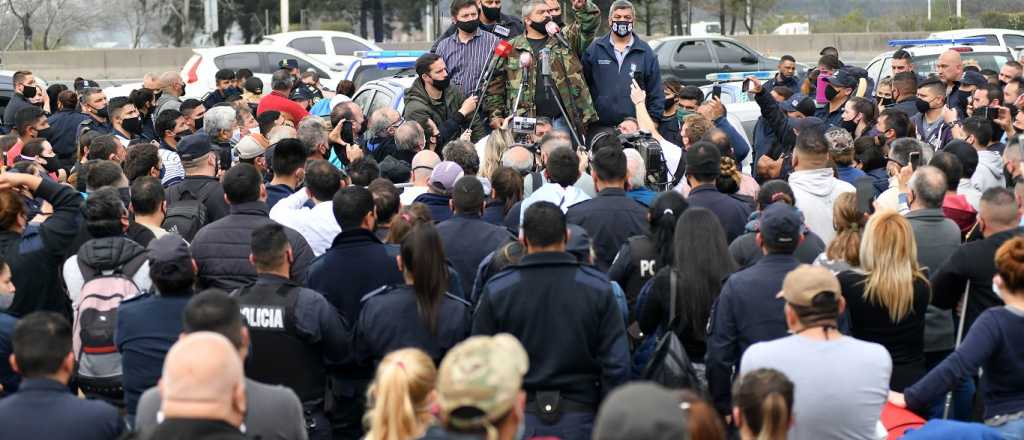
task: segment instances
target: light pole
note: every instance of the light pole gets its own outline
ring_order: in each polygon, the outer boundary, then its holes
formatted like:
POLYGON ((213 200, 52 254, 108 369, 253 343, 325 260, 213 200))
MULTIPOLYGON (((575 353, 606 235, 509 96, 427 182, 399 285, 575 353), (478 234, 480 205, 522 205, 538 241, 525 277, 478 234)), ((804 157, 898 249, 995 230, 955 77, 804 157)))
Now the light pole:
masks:
POLYGON ((289 0, 280 0, 280 12, 281 28, 281 32, 289 32, 289 0))
POLYGON ((932 7, 931 0, 927 0, 927 20, 930 22, 932 19, 932 7))

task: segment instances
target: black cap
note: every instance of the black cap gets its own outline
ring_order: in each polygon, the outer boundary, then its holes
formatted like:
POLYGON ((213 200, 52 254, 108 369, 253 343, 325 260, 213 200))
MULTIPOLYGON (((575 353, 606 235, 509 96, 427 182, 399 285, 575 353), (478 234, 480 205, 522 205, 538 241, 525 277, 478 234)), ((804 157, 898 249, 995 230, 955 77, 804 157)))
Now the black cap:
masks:
POLYGON ((962 78, 960 83, 964 85, 979 86, 977 87, 985 86, 988 82, 985 77, 981 73, 973 71, 964 71, 962 78))
POLYGON ((206 155, 212 151, 212 145, 209 137, 204 131, 183 137, 177 145, 176 150, 181 160, 186 162, 194 160, 206 155))
POLYGON ((398 160, 393 156, 389 156, 379 163, 380 172, 382 177, 386 178, 395 184, 406 183, 409 181, 411 173, 411 168, 409 164, 403 160, 398 160))
POLYGON ((856 88, 858 82, 857 78, 845 70, 841 69, 835 72, 831 77, 827 78, 828 83, 833 85, 833 86, 845 88, 856 88))
POLYGON ((87 88, 99 88, 100 86, 96 81, 80 78, 76 78, 73 83, 75 91, 80 92, 87 88))
POLYGON ((148 246, 148 258, 151 265, 189 261, 192 259, 188 243, 179 235, 172 233, 151 241, 148 246))
POLYGON ((799 112, 806 116, 810 116, 815 115, 816 107, 814 99, 802 94, 798 93, 793 95, 788 99, 779 104, 780 108, 785 112, 799 112))
POLYGON ((695 144, 688 149, 686 153, 686 174, 691 175, 695 174, 708 175, 712 174, 716 175, 720 174, 720 166, 721 154, 716 144, 708 142, 702 141, 695 144))
POLYGON ((246 79, 243 85, 244 89, 252 93, 257 94, 262 94, 263 84, 262 80, 256 77, 251 77, 246 79))
POLYGON ((677 393, 651 382, 635 382, 620 387, 611 393, 600 407, 594 426, 593 440, 687 440, 691 438, 689 431, 687 404, 681 402, 677 393))
POLYGON ((304 101, 313 100, 315 96, 307 87, 300 86, 295 88, 292 92, 290 99, 293 101, 304 101))
POLYGON ((760 221, 760 231, 762 238, 766 243, 783 246, 792 244, 799 241, 803 223, 801 216, 797 209, 785 203, 779 203, 777 202, 770 205, 762 211, 760 221))
POLYGON ((289 59, 283 59, 278 62, 278 67, 282 69, 296 69, 299 67, 297 59, 293 59, 287 58, 289 59))

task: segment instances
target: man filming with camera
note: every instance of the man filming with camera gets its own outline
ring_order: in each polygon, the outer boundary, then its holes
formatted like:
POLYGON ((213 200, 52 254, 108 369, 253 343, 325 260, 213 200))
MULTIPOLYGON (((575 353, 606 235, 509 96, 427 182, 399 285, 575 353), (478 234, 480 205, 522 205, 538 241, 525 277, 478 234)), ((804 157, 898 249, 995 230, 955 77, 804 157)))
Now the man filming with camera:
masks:
POLYGON ((682 181, 685 168, 682 147, 667 141, 658 131, 656 126, 647 109, 647 92, 638 85, 636 81, 632 81, 629 86, 629 92, 636 116, 635 122, 627 119, 618 125, 618 129, 625 141, 624 146, 636 148, 644 159, 647 175, 645 183, 657 191, 674 187, 682 181))

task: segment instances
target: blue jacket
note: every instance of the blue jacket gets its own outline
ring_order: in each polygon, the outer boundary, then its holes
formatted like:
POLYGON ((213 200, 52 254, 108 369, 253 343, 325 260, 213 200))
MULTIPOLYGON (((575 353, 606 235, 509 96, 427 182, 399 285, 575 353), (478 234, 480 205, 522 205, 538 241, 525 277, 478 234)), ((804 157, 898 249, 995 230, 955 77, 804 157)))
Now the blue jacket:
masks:
POLYGON ((593 41, 582 57, 583 72, 601 124, 605 126, 616 126, 626 117, 635 117, 635 111, 630 98, 630 85, 633 78, 646 92, 646 107, 651 118, 660 118, 664 111, 664 96, 657 54, 637 35, 633 33, 633 44, 625 56, 620 67, 615 54, 615 49, 608 34, 593 41))
POLYGON ((648 230, 647 211, 644 206, 627 197, 623 188, 604 188, 595 198, 578 203, 570 207, 566 215, 566 221, 583 227, 590 236, 596 255, 595 266, 602 270, 607 270, 611 265, 620 247, 632 236, 646 234, 648 230))
MULTIPOLYGON (((14 327, 18 319, 4 312, 0 312, 0 359, 8 359, 13 352, 13 347, 12 340, 14 327)), ((9 362, 0 362, 0 385, 4 388, 0 396, 17 391, 21 377, 16 373, 12 369, 9 362)))
POLYGON ((840 126, 842 119, 842 115, 846 104, 845 102, 834 111, 830 111, 830 104, 827 103, 816 110, 815 116, 825 122, 825 127, 840 126))
POLYGON ((736 162, 741 162, 749 153, 750 149, 750 145, 728 120, 728 118, 724 116, 714 121, 715 126, 725 132, 728 139, 733 150, 736 162))
POLYGON ((729 195, 720 192, 711 184, 704 184, 692 189, 687 200, 691 207, 701 207, 711 210, 718 218, 726 234, 726 240, 730 243, 745 232, 746 223, 752 211, 751 206, 729 195))
POLYGON ((417 348, 423 350, 439 365, 448 350, 469 336, 472 324, 470 303, 449 293, 443 294, 438 303, 436 318, 436 331, 432 334, 418 310, 418 302, 412 286, 403 284, 395 286, 386 286, 368 294, 361 299, 363 307, 354 331, 356 356, 361 364, 375 366, 388 353, 403 348, 417 348))
POLYGON ((25 379, 18 393, 0 401, 0 439, 59 439, 106 440, 118 438, 125 430, 125 425, 116 408, 102 401, 81 399, 70 392, 68 386, 49 379, 25 379))
POLYGON ((46 138, 51 144, 55 153, 62 159, 73 159, 77 150, 76 146, 77 144, 78 130, 82 122, 91 118, 83 113, 72 110, 63 110, 51 115, 48 121, 50 125, 50 129, 46 138))
POLYGON ((493 276, 485 285, 474 316, 473 334, 482 335, 509 333, 521 341, 530 358, 530 368, 523 379, 522 388, 532 398, 536 391, 559 390, 562 398, 593 406, 594 410, 607 392, 627 380, 629 365, 629 351, 621 311, 614 296, 612 284, 604 274, 595 268, 579 263, 575 256, 565 252, 546 252, 526 255, 519 264, 493 276))
POLYGON ((774 76, 763 84, 763 88, 770 92, 777 86, 785 86, 795 93, 799 93, 799 80, 795 74, 787 78, 782 78, 780 81, 780 76, 777 72, 774 76))
POLYGON ((349 325, 353 325, 359 317, 362 306, 360 301, 367 294, 385 285, 404 283, 404 279, 398 269, 396 260, 389 255, 387 245, 383 244, 371 231, 360 228, 340 232, 326 252, 313 261, 307 276, 307 287, 320 292, 343 316, 349 325))
POLYGON ((481 219, 480 215, 459 213, 447 220, 438 224, 437 229, 443 243, 445 255, 454 267, 460 278, 462 291, 467 296, 471 291, 477 269, 481 261, 489 254, 504 244, 515 239, 507 228, 489 223, 481 219))
POLYGON ((658 194, 650 189, 646 187, 642 187, 633 189, 627 192, 627 197, 628 197, 649 208, 658 194))
POLYGON ((838 178, 841 180, 854 185, 857 178, 868 175, 865 172, 858 168, 851 166, 838 166, 838 178))
POLYGON ((435 224, 449 219, 452 215, 452 211, 449 205, 450 197, 429 192, 427 192, 420 195, 414 199, 414 203, 424 203, 429 209, 432 219, 435 224))

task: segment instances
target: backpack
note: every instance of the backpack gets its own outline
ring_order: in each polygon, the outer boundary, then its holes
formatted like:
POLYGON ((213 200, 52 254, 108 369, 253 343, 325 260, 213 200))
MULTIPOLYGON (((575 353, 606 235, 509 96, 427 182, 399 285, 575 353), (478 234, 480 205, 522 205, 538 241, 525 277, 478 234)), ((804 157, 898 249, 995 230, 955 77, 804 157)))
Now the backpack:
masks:
POLYGON ((75 375, 82 390, 87 396, 93 396, 116 402, 120 401, 123 395, 122 376, 122 359, 114 341, 114 334, 117 327, 117 314, 119 306, 123 301, 139 295, 141 291, 131 278, 147 260, 147 253, 142 253, 113 270, 100 272, 78 260, 78 265, 84 281, 80 294, 80 300, 75 309, 73 331, 73 348, 76 360, 75 375))
POLYGON ((690 389, 701 395, 705 395, 705 388, 698 376, 681 342, 673 329, 676 327, 677 275, 675 270, 670 270, 670 320, 665 332, 657 342, 653 355, 643 369, 642 378, 656 383, 670 389, 690 389))
POLYGON ((169 232, 178 234, 190 243, 200 229, 208 223, 207 212, 204 201, 212 190, 212 185, 207 184, 202 187, 197 191, 183 187, 180 199, 169 206, 166 212, 164 221, 161 226, 169 232))

